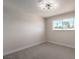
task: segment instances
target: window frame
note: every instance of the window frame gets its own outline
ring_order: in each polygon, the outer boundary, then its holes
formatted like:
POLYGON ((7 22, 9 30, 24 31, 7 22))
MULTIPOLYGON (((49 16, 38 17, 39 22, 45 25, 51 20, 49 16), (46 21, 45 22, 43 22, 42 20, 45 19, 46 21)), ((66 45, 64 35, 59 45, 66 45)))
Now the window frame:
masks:
MULTIPOLYGON (((59 20, 53 20, 53 22, 52 22, 52 30, 75 30, 75 24, 74 23, 75 23, 75 17, 69 17, 69 18, 59 19, 59 20), (56 24, 53 23, 57 21, 58 22, 59 21, 60 22, 61 21, 60 25, 62 23, 61 28, 56 28, 56 27, 54 27, 56 24), (67 23, 66 22, 68 22, 69 23, 69 27, 72 24, 72 26, 73 28, 69 28, 68 27, 66 28, 66 27, 64 27, 63 22, 67 23), (66 22, 65 21, 66 21, 66 22), (72 21, 72 22, 71 22, 72 21), (72 23, 73 22, 73 23, 72 23), (71 24, 70 23, 71 23, 71 24)), ((67 25, 66 26, 67 26, 67 25)))

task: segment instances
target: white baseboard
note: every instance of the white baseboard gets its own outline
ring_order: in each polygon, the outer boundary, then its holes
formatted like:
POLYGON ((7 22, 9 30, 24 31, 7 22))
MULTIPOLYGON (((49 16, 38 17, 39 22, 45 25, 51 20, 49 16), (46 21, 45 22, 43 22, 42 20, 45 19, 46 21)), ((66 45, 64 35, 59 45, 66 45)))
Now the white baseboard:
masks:
POLYGON ((27 46, 22 47, 11 51, 4 53, 3 56, 16 52, 20 51, 24 49, 29 48, 33 46, 34 46, 44 43, 46 41, 42 41, 38 42, 31 44, 27 46))
POLYGON ((61 45, 66 47, 75 48, 74 46, 68 44, 56 42, 54 41, 47 41, 50 43, 61 45))
MULTIPOLYGON (((37 42, 30 45, 19 48, 5 53, 3 54, 4 56, 12 53, 20 51, 24 49, 29 48, 33 46, 35 46, 43 43, 47 41, 39 41, 41 42, 37 42)), ((49 41, 47 42, 52 43, 64 46, 72 48, 76 48, 75 47, 67 44, 55 42, 53 41, 49 41)))

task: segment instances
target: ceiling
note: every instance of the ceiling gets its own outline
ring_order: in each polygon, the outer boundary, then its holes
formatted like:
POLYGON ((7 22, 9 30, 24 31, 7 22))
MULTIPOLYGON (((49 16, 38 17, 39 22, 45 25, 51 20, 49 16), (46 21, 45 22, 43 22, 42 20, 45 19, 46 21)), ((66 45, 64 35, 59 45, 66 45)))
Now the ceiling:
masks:
POLYGON ((38 15, 42 17, 48 17, 56 15, 63 13, 70 12, 75 10, 75 0, 55 0, 59 5, 59 7, 57 9, 48 11, 44 10, 42 10, 38 7, 37 2, 38 4, 38 0, 4 0, 3 3, 4 1, 3 5, 5 9, 7 7, 16 8, 25 12, 34 14, 38 15))

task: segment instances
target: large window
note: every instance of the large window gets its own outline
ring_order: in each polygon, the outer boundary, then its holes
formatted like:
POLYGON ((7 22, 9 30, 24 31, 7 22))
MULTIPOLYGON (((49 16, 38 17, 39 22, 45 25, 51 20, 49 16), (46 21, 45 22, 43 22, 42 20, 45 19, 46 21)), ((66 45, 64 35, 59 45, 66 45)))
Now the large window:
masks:
POLYGON ((59 20, 54 20, 52 26, 53 24, 53 30, 74 30, 74 22, 75 18, 73 17, 74 18, 70 18, 59 20))

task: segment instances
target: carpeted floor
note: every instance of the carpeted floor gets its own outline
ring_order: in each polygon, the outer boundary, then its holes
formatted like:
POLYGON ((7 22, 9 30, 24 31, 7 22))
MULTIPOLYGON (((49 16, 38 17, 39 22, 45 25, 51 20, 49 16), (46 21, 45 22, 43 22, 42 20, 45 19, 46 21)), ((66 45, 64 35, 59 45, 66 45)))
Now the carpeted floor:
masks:
POLYGON ((62 46, 49 43, 43 43, 45 44, 40 44, 40 45, 29 48, 15 53, 5 56, 4 57, 3 59, 75 59, 75 49, 62 46))

